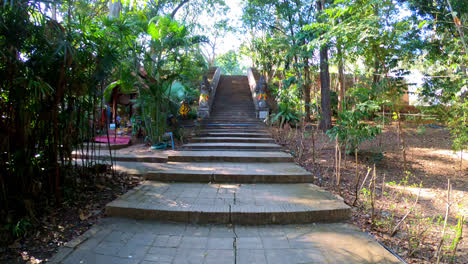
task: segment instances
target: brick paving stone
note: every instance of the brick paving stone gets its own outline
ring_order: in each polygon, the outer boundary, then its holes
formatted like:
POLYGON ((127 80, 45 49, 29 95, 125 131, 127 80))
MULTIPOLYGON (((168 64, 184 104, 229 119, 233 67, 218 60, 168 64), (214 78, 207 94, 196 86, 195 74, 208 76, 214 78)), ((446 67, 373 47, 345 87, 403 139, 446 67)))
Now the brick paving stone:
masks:
POLYGON ((237 262, 239 263, 254 264, 267 264, 267 262, 265 254, 265 250, 261 249, 238 249, 237 252, 237 262))
POLYGON ((104 239, 104 241, 109 241, 114 242, 118 241, 123 243, 127 243, 133 236, 134 234, 129 232, 117 231, 112 231, 111 233, 107 235, 104 239))
POLYGON ((151 246, 142 246, 141 244, 129 243, 128 244, 121 248, 118 252, 117 256, 122 258, 137 259, 143 259, 143 258, 147 252, 150 247, 151 246))
POLYGON ((176 255, 175 260, 174 258, 173 264, 198 264, 203 263, 205 258, 207 254, 205 249, 193 249, 179 248, 176 255))
POLYGON ((114 256, 118 255, 118 253, 125 245, 125 244, 119 241, 116 242, 104 241, 100 243, 99 243, 95 249, 94 247, 94 252, 98 254, 114 256))
POLYGON ((237 249, 263 249, 262 239, 259 237, 240 237, 236 239, 236 243, 237 249))
POLYGON ((229 249, 233 250, 234 244, 234 238, 226 237, 209 237, 208 240, 207 249, 211 250, 212 249, 229 249))
POLYGON ((280 237, 263 237, 261 238, 263 247, 265 249, 285 249, 290 248, 289 243, 287 238, 282 236, 280 237))
POLYGON ((148 233, 137 233, 126 243, 131 244, 147 246, 152 245, 157 235, 156 234, 148 233))
POLYGON ((198 237, 184 236, 180 245, 180 248, 184 248, 201 249, 205 249, 207 245, 208 239, 208 237, 198 237))
POLYGON ((234 264, 235 262, 234 250, 218 249, 208 249, 205 256, 204 263, 207 264, 234 264))
POLYGON ((182 236, 176 235, 157 235, 157 236, 153 244, 153 246, 158 247, 165 247, 174 248, 179 247, 180 244, 182 240, 182 236))
POLYGON ((210 229, 209 237, 215 237, 222 238, 226 237, 231 238, 235 237, 235 235, 234 230, 232 226, 218 225, 212 225, 210 229))
POLYGON ((184 236, 204 236, 204 237, 208 236, 208 235, 210 231, 210 226, 204 226, 192 225, 188 225, 184 233, 184 236))
POLYGON ((144 257, 144 260, 150 261, 169 262, 173 261, 175 257, 177 252, 176 248, 156 247, 150 247, 147 253, 144 257))

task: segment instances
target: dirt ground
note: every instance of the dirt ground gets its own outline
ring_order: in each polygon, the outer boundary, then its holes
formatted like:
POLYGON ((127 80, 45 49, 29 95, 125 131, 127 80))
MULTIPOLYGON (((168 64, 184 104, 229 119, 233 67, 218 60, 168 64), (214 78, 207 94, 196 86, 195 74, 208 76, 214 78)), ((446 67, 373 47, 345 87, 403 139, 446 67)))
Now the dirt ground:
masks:
MULTIPOLYGON (((124 174, 117 174, 113 175, 109 170, 100 174, 99 176, 86 179, 74 186, 65 186, 63 204, 59 207, 43 204, 44 210, 41 215, 29 229, 25 236, 12 242, 6 247, 0 247, 0 263, 10 264, 17 263, 45 263, 57 250, 61 246, 84 233, 102 217, 104 216, 104 209, 106 204, 136 186, 142 180, 137 177, 131 177, 124 174)), ((71 173, 78 173, 78 170, 71 173)))
MULTIPOLYGON (((453 259, 455 263, 468 263, 468 228, 466 224, 468 217, 468 152, 463 153, 463 167, 460 167, 460 152, 454 154, 451 149, 451 140, 449 131, 442 127, 430 125, 421 125, 406 123, 403 135, 406 147, 407 172, 405 172, 402 152, 398 136, 396 124, 387 125, 376 139, 361 144, 358 157, 358 177, 356 177, 356 167, 355 156, 342 153, 340 172, 341 194, 347 204, 352 205, 355 199, 356 185, 360 191, 362 186, 365 190, 359 192, 359 199, 353 208, 353 216, 351 221, 363 230, 369 232, 409 263, 436 263, 435 255, 441 240, 444 220, 448 201, 450 206, 444 240, 441 247, 441 263, 448 263, 453 259), (454 250, 452 244, 461 228, 463 236, 456 250, 456 259, 451 258, 454 250), (447 198, 448 178, 452 187, 449 200, 447 198), (375 196, 368 192, 374 188, 371 182, 375 179, 375 196), (457 222, 464 216, 464 224, 457 228, 457 222), (372 208, 374 208, 374 221, 372 221, 372 208), (375 176, 373 168, 374 161, 376 165, 375 176), (362 182, 368 173, 366 183, 362 182), (357 186, 356 178, 361 178, 357 186), (401 221, 407 213, 408 217, 401 221)), ((302 139, 300 131, 287 127, 286 129, 272 129, 276 141, 286 147, 295 157, 297 162, 316 175, 316 183, 334 193, 339 193, 336 183, 335 144, 328 136, 314 129, 306 130, 302 139)))

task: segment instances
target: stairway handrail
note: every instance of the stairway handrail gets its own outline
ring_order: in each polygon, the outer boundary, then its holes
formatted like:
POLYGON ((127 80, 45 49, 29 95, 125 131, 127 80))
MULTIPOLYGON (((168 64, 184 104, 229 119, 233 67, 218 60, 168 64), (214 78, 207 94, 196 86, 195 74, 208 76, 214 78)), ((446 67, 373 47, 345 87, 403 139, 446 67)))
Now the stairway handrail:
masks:
POLYGON ((264 119, 268 117, 269 109, 266 103, 266 83, 264 77, 260 75, 258 71, 254 68, 248 68, 247 73, 248 80, 252 98, 256 112, 257 118, 264 119))
POLYGON ((221 68, 217 67, 210 68, 210 73, 214 69, 216 69, 211 77, 211 82, 209 82, 207 75, 203 76, 200 87, 199 107, 197 113, 198 117, 202 119, 210 116, 211 110, 213 104, 220 78, 221 74, 221 68))

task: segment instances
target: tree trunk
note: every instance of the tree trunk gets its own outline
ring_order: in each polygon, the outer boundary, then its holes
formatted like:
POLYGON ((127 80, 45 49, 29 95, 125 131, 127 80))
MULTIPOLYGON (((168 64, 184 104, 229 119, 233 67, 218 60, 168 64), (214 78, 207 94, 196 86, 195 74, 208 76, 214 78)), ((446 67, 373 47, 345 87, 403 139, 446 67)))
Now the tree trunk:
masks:
POLYGON ((341 43, 338 43, 337 47, 339 60, 338 70, 339 78, 339 84, 338 103, 338 111, 341 112, 343 111, 345 102, 345 84, 344 65, 344 60, 342 50, 341 43))
POLYGON ((120 16, 120 12, 122 7, 122 4, 120 0, 111 0, 109 3, 109 18, 116 18, 120 16))
MULTIPOLYGON (((320 69, 321 91, 321 118, 319 126, 320 130, 326 131, 331 128, 331 108, 330 85, 329 67, 328 58, 328 49, 327 45, 323 45, 320 49, 320 69)), ((317 1, 317 9, 322 12, 324 8, 324 0, 319 0, 321 1, 317 1)))
POLYGON ((304 98, 305 106, 305 119, 306 123, 311 121, 310 115, 311 116, 310 104, 311 100, 310 93, 311 93, 310 89, 311 85, 310 70, 310 68, 308 64, 308 57, 305 57, 304 60, 305 67, 304 68, 304 73, 305 81, 303 87, 304 98))
POLYGON ((332 127, 331 122, 331 107, 330 84, 329 70, 328 57, 328 48, 324 45, 320 50, 320 69, 321 91, 321 118, 319 128, 324 131, 326 131, 332 127))

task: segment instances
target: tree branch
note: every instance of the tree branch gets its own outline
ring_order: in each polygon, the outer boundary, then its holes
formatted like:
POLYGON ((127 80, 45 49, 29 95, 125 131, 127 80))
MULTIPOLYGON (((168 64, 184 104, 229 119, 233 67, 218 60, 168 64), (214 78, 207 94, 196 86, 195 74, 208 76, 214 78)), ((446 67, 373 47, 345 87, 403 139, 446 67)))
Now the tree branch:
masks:
POLYGON ((188 3, 189 0, 184 0, 172 11, 171 16, 172 20, 173 19, 175 15, 180 8, 187 3, 188 3))

